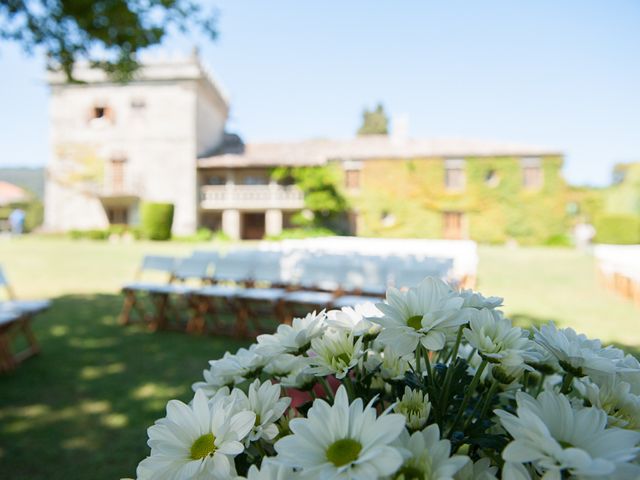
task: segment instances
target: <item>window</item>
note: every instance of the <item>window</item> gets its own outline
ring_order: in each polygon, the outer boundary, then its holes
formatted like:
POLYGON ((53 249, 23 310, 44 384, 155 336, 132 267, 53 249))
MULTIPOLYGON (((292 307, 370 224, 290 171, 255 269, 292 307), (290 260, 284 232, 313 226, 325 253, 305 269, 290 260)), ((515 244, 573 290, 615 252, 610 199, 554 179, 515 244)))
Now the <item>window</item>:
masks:
POLYGON ((494 188, 498 186, 500 182, 500 178, 496 170, 491 169, 486 172, 485 179, 485 184, 489 187, 494 188))
POLYGON ((462 239, 466 237, 465 226, 465 220, 463 212, 443 212, 443 237, 446 239, 462 239))
POLYGON ((109 122, 113 122, 113 112, 111 108, 103 104, 98 104, 93 106, 90 112, 89 118, 90 122, 97 122, 101 123, 106 121, 109 122))
POLYGON ((110 160, 110 185, 112 193, 122 193, 125 188, 125 172, 126 158, 122 157, 115 157, 110 160))
POLYGON ((540 159, 538 158, 522 158, 523 182, 523 186, 527 189, 540 189, 543 184, 543 174, 540 159))
POLYGON ((345 188, 352 190, 356 190, 360 188, 360 170, 345 170, 345 188))
POLYGON ((445 186, 448 191, 463 191, 466 185, 466 181, 465 170, 464 171, 465 164, 464 160, 452 159, 445 160, 445 186))
POLYGON ((226 181, 226 178, 222 175, 211 175, 207 177, 207 182, 206 180, 207 185, 225 185, 226 181))
POLYGON ((245 185, 268 185, 269 181, 268 177, 266 175, 254 174, 247 174, 242 177, 240 184, 245 185))

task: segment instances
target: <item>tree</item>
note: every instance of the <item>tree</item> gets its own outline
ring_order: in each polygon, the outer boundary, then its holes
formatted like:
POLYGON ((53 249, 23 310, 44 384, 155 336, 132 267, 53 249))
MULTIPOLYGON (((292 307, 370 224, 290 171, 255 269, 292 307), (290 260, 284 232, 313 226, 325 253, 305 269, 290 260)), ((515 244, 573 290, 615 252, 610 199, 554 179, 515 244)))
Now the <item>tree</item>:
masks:
POLYGON ((340 191, 339 187, 341 176, 339 169, 334 165, 326 165, 322 166, 293 167, 277 167, 272 170, 271 177, 278 181, 292 181, 305 194, 305 208, 313 213, 312 218, 307 218, 303 215, 297 215, 294 219, 294 223, 301 227, 326 228, 339 232, 344 230, 345 216, 348 209, 348 202, 340 191))
POLYGON ((363 112, 363 121, 362 125, 358 131, 358 135, 373 135, 371 134, 386 135, 388 132, 388 118, 381 103, 378 103, 376 109, 372 111, 365 109, 363 112))
POLYGON ((69 81, 73 81, 73 66, 79 59, 88 60, 93 67, 101 68, 116 80, 124 81, 129 80, 138 67, 137 53, 141 50, 160 43, 170 30, 175 29, 183 32, 194 27, 201 29, 212 39, 216 37, 214 13, 207 15, 194 0, 1 0, 0 5, 0 38, 18 42, 26 52, 31 53, 37 48, 42 48, 46 52, 48 69, 62 70, 69 81))

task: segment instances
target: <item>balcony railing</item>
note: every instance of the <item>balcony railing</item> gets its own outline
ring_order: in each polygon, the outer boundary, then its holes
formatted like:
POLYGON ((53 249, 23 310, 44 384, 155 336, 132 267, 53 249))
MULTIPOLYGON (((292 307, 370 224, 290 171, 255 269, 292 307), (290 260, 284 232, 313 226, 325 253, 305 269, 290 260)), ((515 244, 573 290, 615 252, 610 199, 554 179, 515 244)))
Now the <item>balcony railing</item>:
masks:
POLYGON ((99 194, 103 197, 141 197, 143 190, 143 184, 140 177, 136 176, 129 169, 115 170, 107 168, 102 182, 99 188, 99 194))
POLYGON ((264 209, 268 208, 287 209, 299 209, 304 207, 304 193, 298 188, 294 186, 283 186, 275 184, 269 185, 206 185, 201 187, 201 207, 205 209, 225 209, 229 208, 240 209, 264 209))

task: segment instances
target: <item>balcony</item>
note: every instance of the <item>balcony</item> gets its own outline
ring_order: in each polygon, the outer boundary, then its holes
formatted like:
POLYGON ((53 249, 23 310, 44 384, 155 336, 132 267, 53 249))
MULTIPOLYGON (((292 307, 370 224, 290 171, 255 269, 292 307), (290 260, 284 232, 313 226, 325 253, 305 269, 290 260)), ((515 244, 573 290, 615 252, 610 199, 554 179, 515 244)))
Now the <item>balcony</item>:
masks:
POLYGON ((140 177, 134 174, 126 168, 122 169, 106 168, 103 180, 98 188, 98 195, 103 198, 140 198, 143 194, 143 183, 140 177))
POLYGON ((263 210, 268 209, 300 209, 304 207, 304 193, 298 188, 294 186, 283 186, 275 184, 265 185, 229 185, 206 185, 201 187, 201 208, 206 209, 242 209, 246 210, 251 209, 263 210))

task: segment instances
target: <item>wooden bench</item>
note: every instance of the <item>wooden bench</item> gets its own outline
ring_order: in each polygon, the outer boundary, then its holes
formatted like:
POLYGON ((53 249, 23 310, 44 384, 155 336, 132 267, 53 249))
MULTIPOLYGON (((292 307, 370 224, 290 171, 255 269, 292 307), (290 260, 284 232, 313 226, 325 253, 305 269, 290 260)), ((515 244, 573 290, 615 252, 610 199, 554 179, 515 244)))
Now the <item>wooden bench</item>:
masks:
POLYGON ((20 363, 26 359, 40 352, 40 348, 35 336, 31 328, 31 324, 32 316, 15 312, 8 311, 4 312, 0 312, 0 372, 7 372, 13 370, 20 363), (23 335, 27 343, 27 347, 15 353, 12 347, 14 338, 19 335, 23 335))

